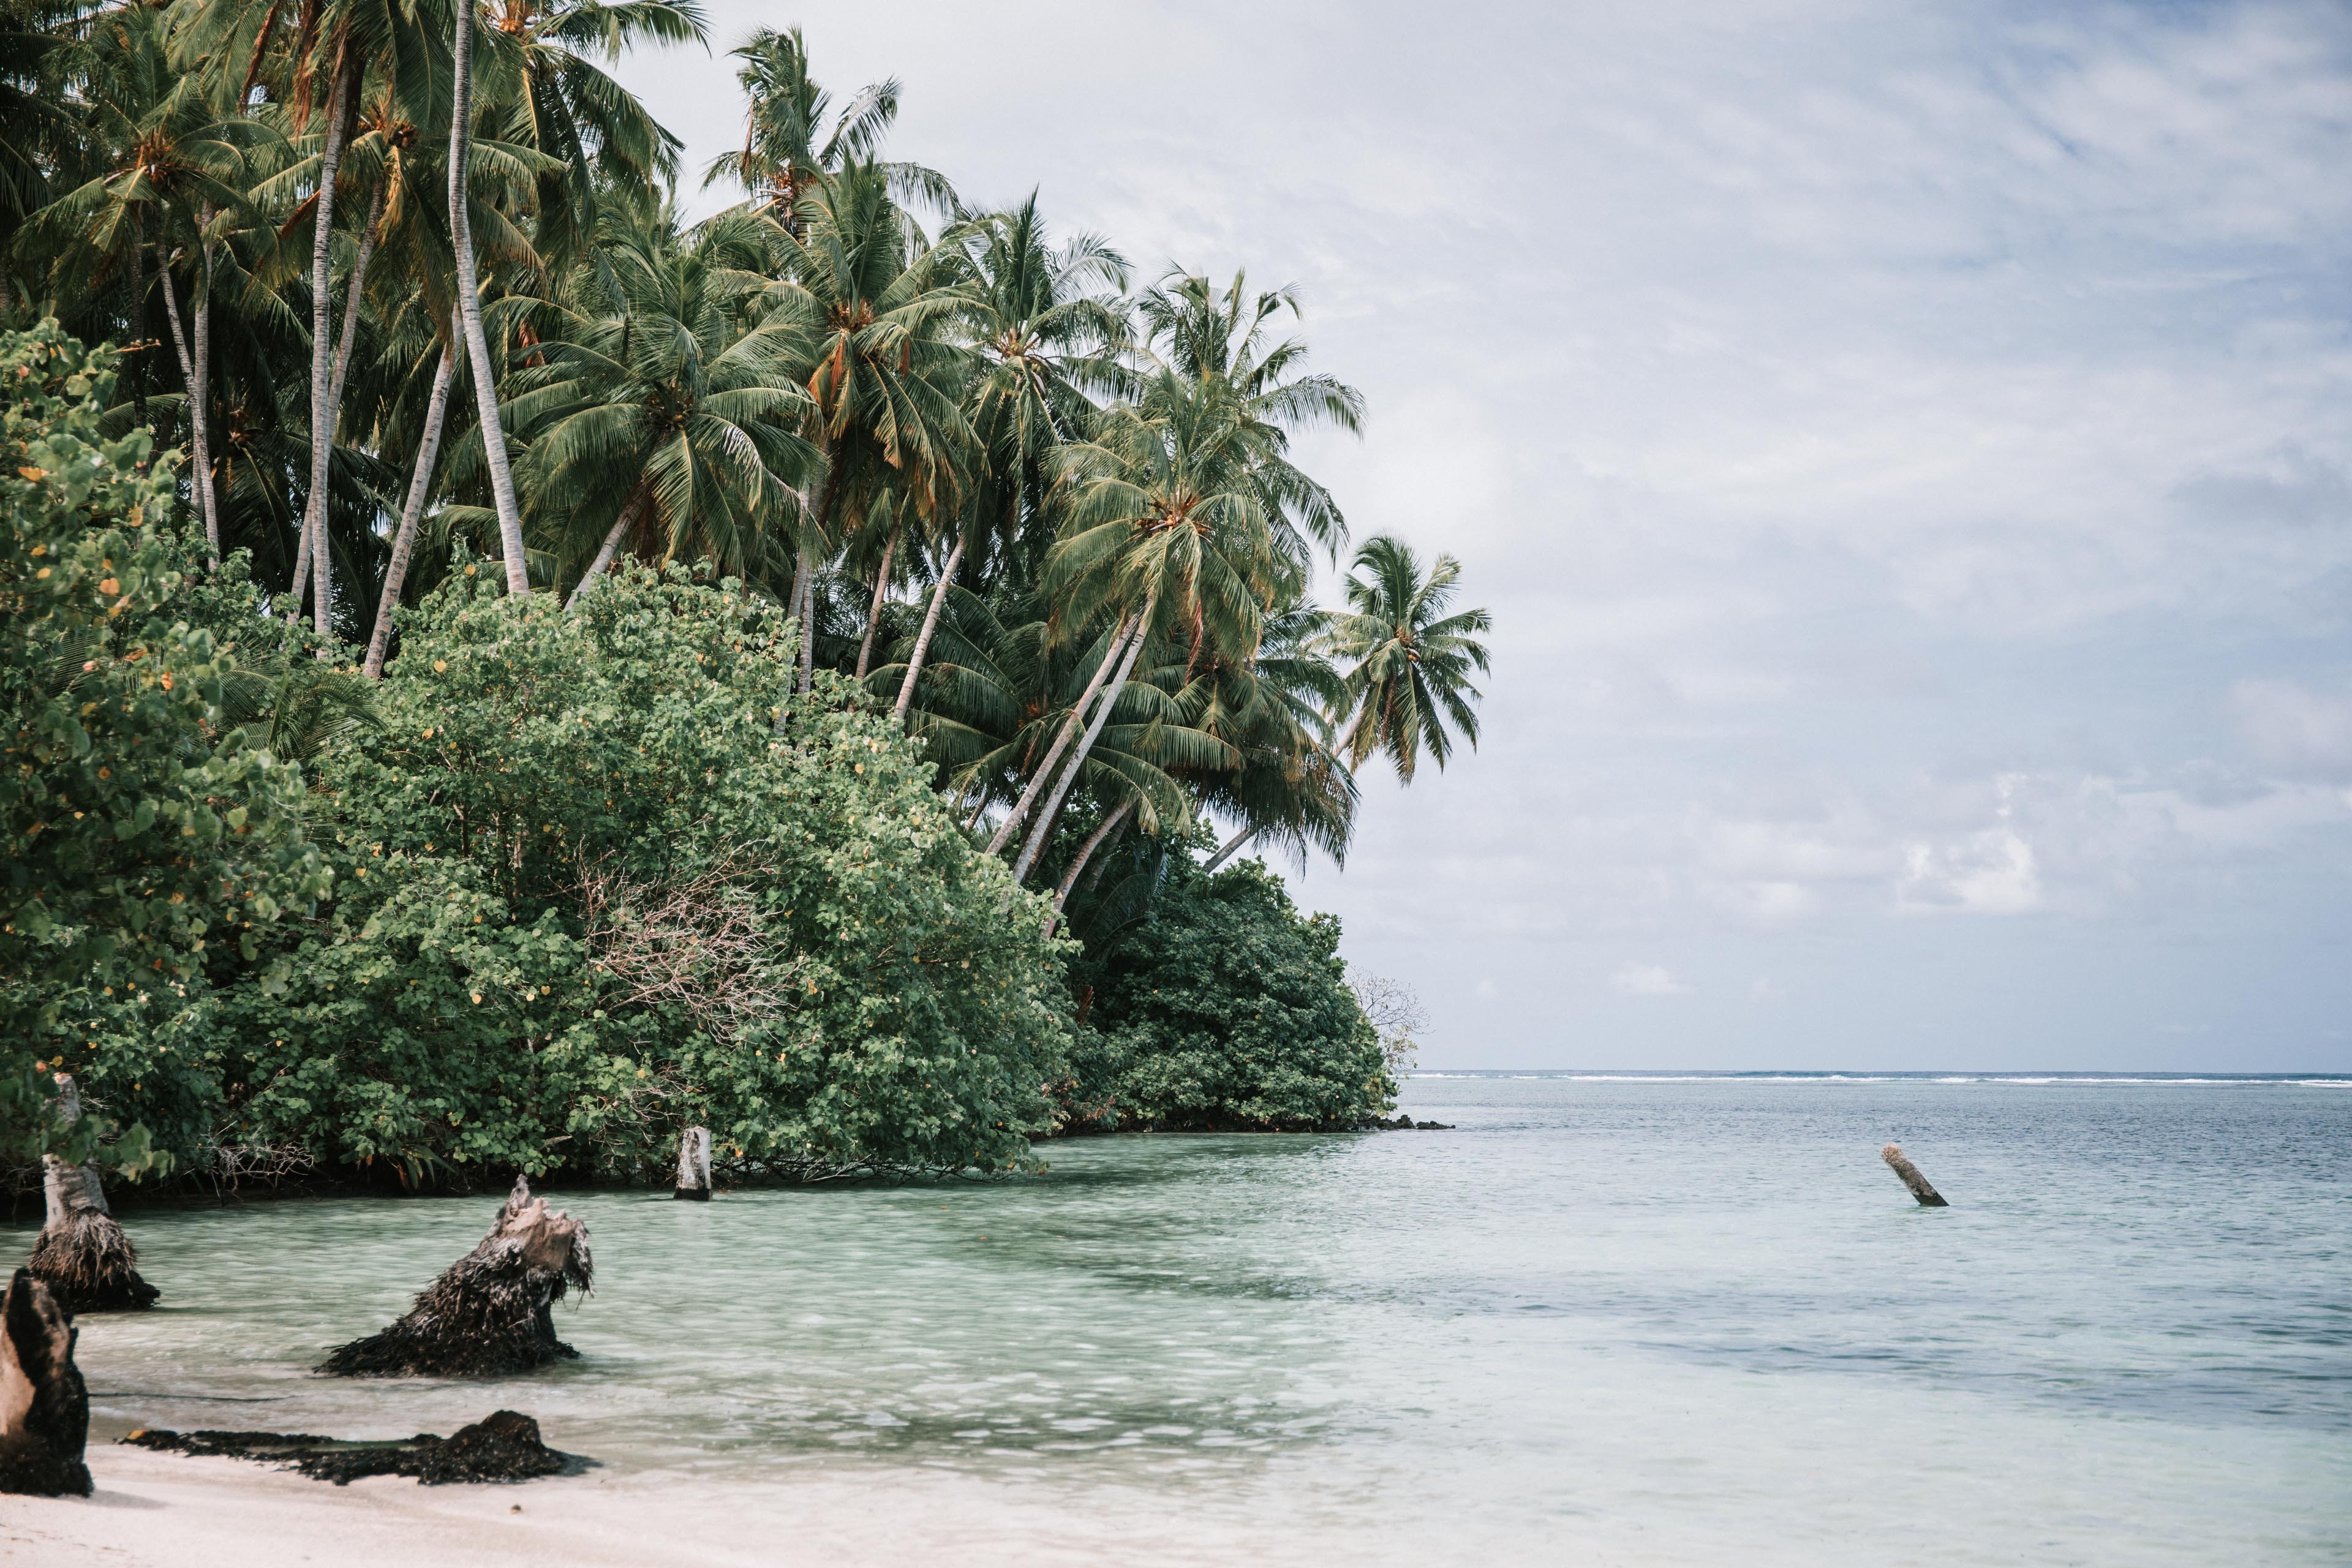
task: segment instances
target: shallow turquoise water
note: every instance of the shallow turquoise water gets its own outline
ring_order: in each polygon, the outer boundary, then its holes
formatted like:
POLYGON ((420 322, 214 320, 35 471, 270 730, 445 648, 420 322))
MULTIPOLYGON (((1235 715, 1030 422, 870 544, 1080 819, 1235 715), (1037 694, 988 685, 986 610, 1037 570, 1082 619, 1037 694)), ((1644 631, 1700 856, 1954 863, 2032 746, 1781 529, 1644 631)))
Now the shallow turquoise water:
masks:
POLYGON ((1406 1104, 1457 1131, 1337 1137, 1126 1138, 1051 1146, 1049 1175, 1012 1184, 726 1194, 708 1206, 604 1191, 558 1196, 591 1223, 601 1288, 557 1321, 583 1361, 502 1384, 331 1382, 306 1371, 329 1346, 377 1327, 481 1233, 496 1200, 291 1202, 131 1216, 134 1238, 169 1310, 86 1321, 81 1355, 104 1436, 135 1422, 389 1435, 449 1427, 503 1404, 535 1413, 556 1446, 598 1457, 613 1479, 731 1489, 943 1471, 1021 1489, 1084 1521, 1112 1507, 1208 1520, 1264 1542, 1264 1561, 1308 1561, 1337 1542, 1410 1544, 1418 1561, 1544 1561, 1566 1542, 1658 1562, 2342 1563, 2352 1552, 2352 1085, 1420 1078, 1406 1104), (1900 1140, 1956 1206, 1919 1211, 1875 1155, 1900 1140))

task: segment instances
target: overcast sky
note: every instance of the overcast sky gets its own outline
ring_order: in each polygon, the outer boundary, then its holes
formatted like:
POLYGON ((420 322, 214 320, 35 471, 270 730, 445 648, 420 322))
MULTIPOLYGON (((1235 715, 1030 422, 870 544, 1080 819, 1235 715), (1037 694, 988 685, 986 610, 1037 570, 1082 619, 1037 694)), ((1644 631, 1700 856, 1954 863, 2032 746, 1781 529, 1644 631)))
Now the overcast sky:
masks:
POLYGON ((1170 263, 1300 286, 1317 363, 1360 386, 1372 410, 1367 438, 1307 444, 1360 538, 1383 531, 1463 560, 1469 597, 1496 617, 1482 748, 1405 790, 1373 778, 1349 863, 1293 873, 1302 902, 1342 915, 1350 962, 1410 982, 1433 1011, 1423 1066, 2352 1070, 2352 19, 2345 5, 1950 5, 1812 0, 1613 5, 1207 3, 761 5, 710 0, 714 50, 638 56, 622 68, 701 166, 743 133, 727 50, 756 24, 804 26, 820 78, 838 94, 896 74, 904 107, 888 151, 944 170, 971 201, 1041 200, 1061 227, 1106 233, 1149 274, 1170 263))

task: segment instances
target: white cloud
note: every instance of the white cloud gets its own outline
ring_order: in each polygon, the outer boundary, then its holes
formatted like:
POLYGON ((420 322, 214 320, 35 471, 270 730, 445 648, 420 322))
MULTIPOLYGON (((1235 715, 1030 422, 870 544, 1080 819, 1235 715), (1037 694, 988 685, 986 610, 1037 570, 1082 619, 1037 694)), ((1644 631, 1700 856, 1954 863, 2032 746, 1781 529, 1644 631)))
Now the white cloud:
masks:
POLYGON ((2007 915, 2031 912, 2042 905, 2042 887, 2032 846, 2010 828, 1992 828, 1943 844, 1915 843, 1906 849, 1906 868, 1899 897, 1902 909, 1922 911, 1948 910, 1965 913, 2007 915))
POLYGON ((2294 680, 2244 679, 2232 688, 2230 701, 2232 714, 2258 757, 2269 764, 2294 774, 2352 779, 2352 683, 2338 691, 2315 690, 2294 680))
POLYGON ((1629 963, 1621 967, 1613 976, 1612 984, 1616 989, 1627 994, 1647 996, 1664 996, 1688 994, 1693 988, 1676 977, 1663 965, 1629 963))

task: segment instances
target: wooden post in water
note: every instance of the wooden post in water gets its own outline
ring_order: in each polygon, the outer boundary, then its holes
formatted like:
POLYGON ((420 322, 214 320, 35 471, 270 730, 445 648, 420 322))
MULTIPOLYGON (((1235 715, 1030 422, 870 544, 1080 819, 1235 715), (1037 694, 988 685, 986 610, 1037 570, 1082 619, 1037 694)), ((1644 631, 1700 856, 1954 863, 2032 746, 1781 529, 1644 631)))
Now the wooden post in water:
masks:
POLYGON ((1938 1193, 1924 1175, 1904 1154, 1899 1145, 1890 1142, 1881 1150, 1882 1158, 1902 1181, 1921 1206, 1949 1206, 1947 1200, 1938 1193))
POLYGON ((674 1197, 682 1200, 708 1201, 711 1195, 711 1173, 709 1129, 698 1126, 686 1129, 681 1138, 674 1197))

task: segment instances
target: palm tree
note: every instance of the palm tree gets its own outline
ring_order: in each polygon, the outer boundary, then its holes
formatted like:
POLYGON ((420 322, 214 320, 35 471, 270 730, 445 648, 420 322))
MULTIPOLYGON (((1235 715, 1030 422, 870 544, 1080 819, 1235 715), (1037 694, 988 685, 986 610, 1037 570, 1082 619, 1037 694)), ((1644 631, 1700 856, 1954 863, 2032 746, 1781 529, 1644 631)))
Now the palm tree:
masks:
POLYGON ((811 78, 805 40, 797 26, 782 32, 761 26, 730 54, 743 62, 737 78, 750 101, 743 148, 715 159, 705 172, 705 187, 730 178, 747 193, 754 210, 774 219, 797 238, 803 222, 801 200, 825 179, 851 165, 872 165, 880 171, 890 192, 902 200, 922 200, 946 213, 955 210, 954 192, 943 176, 919 164, 878 162, 880 143, 898 113, 900 85, 895 78, 866 86, 835 114, 829 94, 811 78))
POLYGON ((723 218, 691 240, 680 239, 671 213, 645 225, 611 214, 599 228, 596 259, 574 268, 555 302, 514 301, 513 318, 532 329, 535 363, 513 374, 509 393, 518 437, 530 442, 522 465, 534 515, 571 561, 593 553, 571 601, 600 575, 633 532, 667 560, 682 555, 712 559, 729 574, 747 575, 772 544, 761 525, 795 504, 793 481, 812 465, 814 455, 795 429, 810 405, 798 378, 793 331, 779 321, 745 330, 740 307, 766 280, 726 264, 742 251, 741 221, 723 218))
POLYGON ((1229 742, 1240 753, 1240 766, 1202 776, 1198 784, 1205 805, 1239 819, 1241 826, 1204 867, 1213 871, 1255 837, 1269 837, 1302 854, 1312 845, 1343 864, 1359 795, 1350 772, 1333 752, 1330 712, 1344 698, 1344 679, 1320 649, 1330 617, 1312 605, 1296 605, 1269 615, 1259 647, 1245 660, 1219 659, 1197 683, 1208 689, 1201 726, 1229 742))
POLYGON ((187 395, 195 498, 215 560, 221 551, 221 531, 211 476, 208 405, 211 226, 216 214, 247 205, 249 149, 275 139, 267 128, 220 110, 205 79, 180 70, 172 54, 165 14, 136 8, 108 13, 75 50, 83 110, 79 130, 91 176, 32 216, 26 237, 52 251, 55 293, 84 294, 127 259, 134 278, 134 313, 145 315, 145 252, 153 247, 165 311, 187 395), (203 264, 191 292, 195 331, 185 329, 170 268, 192 246, 203 264))
POLYGON ((707 44, 707 22, 698 0, 489 0, 489 26, 504 44, 499 100, 483 105, 483 117, 509 143, 532 149, 550 159, 535 178, 534 247, 551 267, 563 268, 582 258, 594 236, 596 217, 612 192, 657 193, 676 179, 680 142, 591 58, 615 61, 633 45, 707 44))
POLYGON ((1353 770, 1377 752, 1390 756, 1401 782, 1410 785, 1423 750, 1442 771, 1450 756, 1455 732, 1475 749, 1479 733, 1475 706, 1481 693, 1470 683, 1470 672, 1489 670, 1488 650, 1475 637, 1491 629, 1491 616, 1482 608, 1446 614, 1458 591, 1459 562, 1441 553, 1425 575, 1411 548, 1385 534, 1367 541, 1352 562, 1345 590, 1350 611, 1334 614, 1323 645, 1333 658, 1350 662, 1338 714, 1341 748, 1353 770))
POLYGON ((494 367, 484 326, 471 226, 467 178, 473 113, 473 44, 479 19, 477 0, 457 0, 452 56, 452 111, 447 174, 447 207, 455 270, 455 293, 474 386, 485 463, 492 492, 509 594, 526 597, 530 592, 520 510, 499 412, 494 367))
MULTIPOLYGON (((1125 259, 1096 236, 1080 235, 1058 251, 1052 247, 1034 194, 1019 207, 971 224, 961 239, 971 269, 965 325, 977 363, 968 400, 971 420, 984 463, 973 498, 976 526, 995 537, 1001 562, 1015 549, 1024 500, 1036 512, 1050 458, 1063 442, 1082 432, 1095 409, 1086 394, 1117 389, 1123 376, 1115 353, 1123 345, 1126 322, 1098 290, 1122 289, 1128 277, 1125 259)), ((908 660, 894 710, 904 722, 950 581, 955 580, 971 531, 959 528, 908 660)), ((872 618, 878 619, 884 584, 877 581, 872 618)))
MULTIPOLYGON (((845 501, 886 480, 924 519, 952 515, 960 497, 959 461, 971 446, 971 433, 959 399, 966 356, 953 328, 970 296, 951 279, 952 252, 924 244, 920 230, 890 198, 882 169, 854 163, 802 194, 797 232, 778 226, 781 279, 768 287, 762 302, 766 319, 793 333, 810 400, 809 437, 824 459, 820 491, 803 529, 793 599, 805 632, 810 621, 819 550, 829 550, 845 501)), ((801 689, 809 689, 813 638, 802 638, 801 689)))
POLYGON ((16 237, 25 221, 47 203, 55 178, 70 173, 81 133, 79 116, 57 87, 57 64, 68 41, 55 25, 83 9, 72 0, 58 5, 43 0, 5 0, 0 6, 0 317, 16 304, 7 266, 14 258, 16 237))
MULTIPOLYGON (((1259 452, 1242 405, 1222 379, 1187 380, 1164 368, 1147 384, 1139 408, 1116 407, 1098 420, 1093 440, 1071 447, 1065 459, 1067 521, 1046 563, 1042 587, 1056 602, 1066 635, 1107 614, 1118 616, 1125 648, 1118 669, 1041 808, 1013 868, 1023 879, 1044 845, 1062 800, 1086 763, 1087 752, 1117 703, 1145 645, 1158 636, 1184 649, 1189 668, 1214 649, 1254 647, 1280 575, 1255 461, 1259 452)), ((1018 825, 1056 763, 1059 742, 1007 821, 1018 825)))
POLYGON ((1263 500, 1286 555, 1303 566, 1308 558, 1308 540, 1322 546, 1335 562, 1348 537, 1344 516, 1328 490, 1296 468, 1288 458, 1289 438, 1296 432, 1326 425, 1360 436, 1365 405, 1359 391, 1326 374, 1302 372, 1308 350, 1297 338, 1272 343, 1270 325, 1284 311, 1296 319, 1302 310, 1295 286, 1249 294, 1245 273, 1237 270, 1230 285, 1221 290, 1207 277, 1172 271, 1137 302, 1146 338, 1161 360, 1186 379, 1221 379, 1230 385, 1260 450, 1257 460, 1263 500))

